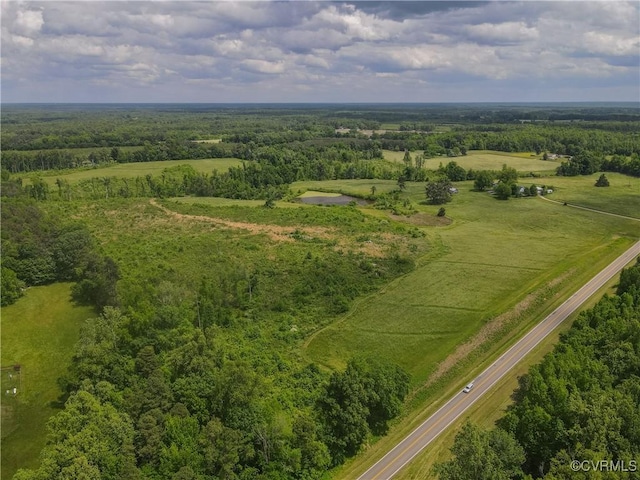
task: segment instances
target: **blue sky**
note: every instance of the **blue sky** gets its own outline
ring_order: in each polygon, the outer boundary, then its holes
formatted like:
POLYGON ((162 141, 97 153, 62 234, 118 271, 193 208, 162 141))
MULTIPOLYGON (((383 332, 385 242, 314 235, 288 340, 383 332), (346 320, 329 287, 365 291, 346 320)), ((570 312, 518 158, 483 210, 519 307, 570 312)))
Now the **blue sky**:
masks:
POLYGON ((475 102, 638 101, 640 96, 640 2, 605 1, 595 2, 562 1, 488 2, 314 2, 310 1, 260 2, 146 2, 52 1, 38 2, 2 0, 1 102, 475 102))

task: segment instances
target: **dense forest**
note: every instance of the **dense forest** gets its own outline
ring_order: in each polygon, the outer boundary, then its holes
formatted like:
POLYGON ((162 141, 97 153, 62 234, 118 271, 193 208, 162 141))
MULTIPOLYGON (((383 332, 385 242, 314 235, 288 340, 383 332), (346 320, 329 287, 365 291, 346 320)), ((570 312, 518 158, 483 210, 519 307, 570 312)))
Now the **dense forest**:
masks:
MULTIPOLYGON (((626 106, 595 109, 577 106, 559 111, 541 106, 517 107, 482 107, 411 106, 363 107, 350 111, 338 106, 250 108, 205 106, 192 108, 164 106, 113 107, 87 109, 43 107, 11 106, 3 108, 2 123, 3 168, 13 173, 41 170, 57 170, 117 162, 121 163, 181 159, 234 157, 263 164, 288 163, 299 156, 314 158, 319 154, 331 161, 380 158, 382 149, 422 151, 427 158, 460 155, 469 150, 494 150, 508 152, 536 151, 568 156, 593 156, 589 169, 600 169, 640 175, 640 116, 635 108, 626 106), (219 139, 218 143, 197 142, 209 138, 219 139), (384 122, 396 122, 393 129, 387 129, 384 122)), ((568 175, 583 174, 585 169, 569 166, 558 173, 568 175)), ((328 178, 340 178, 337 173, 328 168, 328 178)))
POLYGON ((640 442, 640 257, 635 265, 622 271, 616 294, 602 298, 594 307, 581 313, 569 331, 561 336, 559 344, 523 377, 505 416, 499 420, 497 429, 488 431, 467 422, 456 438, 452 451, 455 458, 436 467, 441 480, 543 478, 547 480, 594 478, 611 479, 635 479, 639 476, 640 442))

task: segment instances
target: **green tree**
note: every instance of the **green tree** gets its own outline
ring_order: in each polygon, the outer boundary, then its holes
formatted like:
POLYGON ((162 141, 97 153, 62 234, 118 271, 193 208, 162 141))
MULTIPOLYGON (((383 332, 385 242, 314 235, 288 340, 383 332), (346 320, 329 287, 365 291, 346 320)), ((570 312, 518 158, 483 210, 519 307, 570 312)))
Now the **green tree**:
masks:
POLYGON ((608 187, 610 184, 605 174, 601 174, 595 184, 596 187, 608 187))
POLYGON ((512 167, 508 167, 505 163, 501 170, 497 174, 497 178, 499 181, 508 185, 515 184, 518 179, 518 173, 516 169, 512 167))
POLYGON ((458 181, 464 181, 466 178, 466 172, 464 168, 459 165, 454 161, 450 161, 444 168, 444 174, 449 180, 453 182, 458 181))
POLYGON ((431 204, 437 205, 446 203, 450 201, 452 197, 451 191, 452 185, 449 180, 439 180, 435 181, 431 181, 426 183, 425 190, 426 196, 428 200, 431 204))
POLYGON ((408 392, 409 376, 397 366, 371 358, 358 357, 350 359, 344 372, 334 372, 318 404, 320 417, 325 427, 324 441, 331 452, 334 464, 340 463, 347 457, 356 454, 369 433, 382 434, 386 432, 388 421, 399 413, 402 401, 408 392))
POLYGON ((1 272, 1 279, 0 296, 1 300, 0 305, 5 306, 10 305, 23 295, 23 290, 26 284, 18 278, 14 271, 8 268, 2 267, 1 272))
POLYGON ((493 185, 493 181, 494 177, 491 171, 486 170, 482 170, 477 172, 476 177, 474 181, 474 186, 475 190, 479 191, 483 191, 488 188, 489 188, 493 185))
POLYGON ((529 195, 532 196, 537 196, 537 186, 534 184, 532 184, 529 189, 529 195))
POLYGON ((21 470, 16 477, 22 480, 48 478, 77 478, 115 480, 134 477, 136 471, 133 445, 134 429, 128 416, 117 411, 115 407, 109 403, 102 403, 89 392, 81 390, 70 397, 65 404, 65 409, 51 418, 48 424, 48 443, 41 455, 42 460, 39 468, 31 471, 21 470))
POLYGON ((456 436, 451 451, 454 457, 446 462, 438 464, 434 467, 434 472, 438 474, 440 480, 509 480, 522 475, 521 466, 525 459, 524 451, 515 439, 503 430, 499 429, 488 431, 474 425, 467 421, 456 436))
POLYGON ((506 183, 501 182, 494 187, 494 193, 497 198, 503 200, 508 200, 512 193, 512 189, 510 185, 506 183))

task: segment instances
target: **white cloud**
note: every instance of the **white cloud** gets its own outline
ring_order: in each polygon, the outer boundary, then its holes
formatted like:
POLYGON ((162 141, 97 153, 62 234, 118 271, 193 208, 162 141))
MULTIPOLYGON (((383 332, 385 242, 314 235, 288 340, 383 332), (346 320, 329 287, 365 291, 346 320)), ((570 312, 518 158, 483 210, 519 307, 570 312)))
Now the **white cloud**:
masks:
POLYGON ((25 36, 32 36, 37 34, 41 29, 44 23, 42 11, 38 10, 21 10, 16 13, 15 20, 13 24, 13 31, 21 34, 25 36))
MULTIPOLYGON (((424 88, 430 96, 435 85, 451 93, 453 81, 461 93, 495 85, 513 85, 513 92, 526 82, 535 82, 552 97, 558 82, 591 96, 595 87, 581 88, 589 82, 618 82, 618 86, 601 91, 637 93, 640 46, 639 3, 633 2, 507 2, 478 3, 462 8, 451 8, 446 4, 395 3, 387 8, 366 4, 311 2, 12 2, 2 1, 2 86, 4 99, 16 98, 14 86, 19 84, 22 92, 31 85, 35 95, 51 90, 39 87, 47 79, 56 78, 72 98, 78 78, 90 78, 121 93, 138 85, 148 93, 172 91, 196 99, 198 85, 211 85, 239 98, 257 98, 263 90, 273 99, 280 88, 279 98, 309 91, 313 101, 340 97, 347 100, 376 99, 376 86, 396 84, 398 98, 405 94, 399 88, 424 88), (160 88, 169 82, 175 85, 173 90, 160 88)), ((444 94, 434 97, 446 102, 444 94)))
POLYGON ((241 65, 247 70, 252 72, 270 74, 278 74, 284 72, 285 68, 284 62, 271 62, 263 60, 255 59, 248 59, 241 62, 241 65))

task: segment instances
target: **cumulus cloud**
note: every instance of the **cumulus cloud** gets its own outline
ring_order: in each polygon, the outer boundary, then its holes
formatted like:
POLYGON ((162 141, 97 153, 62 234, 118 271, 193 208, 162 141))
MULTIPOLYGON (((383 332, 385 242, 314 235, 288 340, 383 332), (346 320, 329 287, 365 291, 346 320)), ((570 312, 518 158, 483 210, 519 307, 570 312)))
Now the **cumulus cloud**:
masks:
POLYGON ((77 90, 86 100, 92 84, 101 87, 100 94, 125 102, 133 90, 144 93, 146 101, 163 101, 167 92, 178 92, 187 101, 259 101, 264 92, 264 100, 363 101, 379 100, 378 89, 396 87, 387 101, 451 101, 477 98, 466 93, 483 89, 488 97, 511 95, 497 100, 517 101, 518 92, 525 98, 532 84, 549 99, 556 98, 559 80, 579 100, 606 100, 612 91, 631 100, 637 99, 640 50, 639 4, 635 2, 580 2, 578 9, 576 2, 264 2, 6 2, 2 4, 2 92, 4 101, 47 100, 53 85, 66 86, 57 97, 72 101, 77 90), (593 96, 601 87, 602 97, 593 96))

